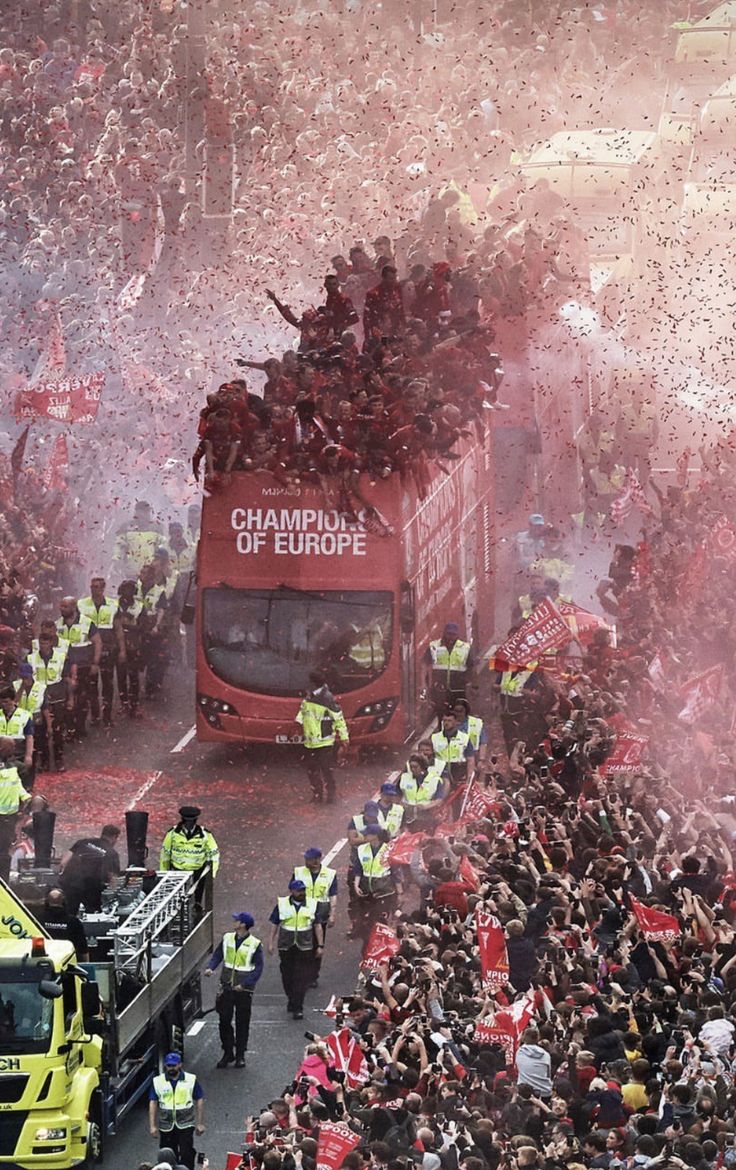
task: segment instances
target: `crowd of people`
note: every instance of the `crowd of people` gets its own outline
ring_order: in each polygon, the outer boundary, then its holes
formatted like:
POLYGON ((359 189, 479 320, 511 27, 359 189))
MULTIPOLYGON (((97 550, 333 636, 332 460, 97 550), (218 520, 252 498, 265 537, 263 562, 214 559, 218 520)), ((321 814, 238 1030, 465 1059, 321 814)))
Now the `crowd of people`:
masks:
MULTIPOLYGON (((736 918, 732 779, 735 760, 730 686, 734 531, 727 519, 736 486, 733 446, 724 440, 704 463, 698 484, 661 492, 638 545, 620 545, 597 593, 615 621, 617 638, 599 627, 569 656, 526 671, 513 723, 517 734, 508 757, 501 746, 505 707, 493 704, 480 751, 471 751, 472 790, 463 785, 466 751, 443 771, 437 736, 419 745, 399 779, 350 822, 355 896, 373 896, 372 923, 384 924, 395 945, 372 959, 369 945, 354 998, 332 1000, 328 1011, 341 1038, 339 1060, 332 1035, 311 1035, 296 1081, 249 1122, 245 1163, 272 1170, 315 1166, 321 1126, 342 1120, 355 1147, 340 1163, 348 1170, 543 1168, 547 1170, 715 1170, 732 1165, 735 1048, 736 918), (369 869, 355 854, 363 841, 384 858, 382 892, 362 882, 369 869), (621 737, 639 740, 640 758, 621 767, 621 737), (490 922, 496 942, 492 958, 482 951, 479 932, 490 922), (409 853, 394 852, 408 831, 425 835, 409 841, 409 853), (429 799, 416 805, 416 785, 429 784, 429 799), (715 671, 723 676, 717 687, 702 682, 715 671)), ((441 727, 446 738, 468 723, 469 704, 457 706, 441 727)))

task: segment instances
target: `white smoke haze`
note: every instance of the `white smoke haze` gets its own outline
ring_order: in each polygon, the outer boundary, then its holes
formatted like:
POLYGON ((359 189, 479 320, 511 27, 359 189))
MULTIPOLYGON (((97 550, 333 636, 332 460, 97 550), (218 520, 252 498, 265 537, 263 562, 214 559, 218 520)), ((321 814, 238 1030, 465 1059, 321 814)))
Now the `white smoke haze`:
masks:
MULTIPOLYGON (((445 258, 457 270, 478 255, 482 313, 492 319, 491 273, 498 244, 515 248, 527 226, 543 235, 551 229, 520 180, 518 164, 558 131, 658 131, 674 65, 672 23, 683 15, 681 3, 465 2, 428 4, 324 1, 154 4, 63 1, 7 6, 0 16, 0 106, 2 117, 0 216, 2 372, 6 456, 20 431, 12 416, 15 395, 31 376, 48 338, 39 300, 58 302, 70 375, 104 370, 106 385, 96 422, 68 428, 71 490, 86 515, 82 536, 94 561, 136 498, 147 497, 161 514, 180 516, 197 493, 189 468, 195 419, 207 392, 236 373, 235 356, 259 360, 295 347, 297 337, 265 299, 270 287, 298 314, 319 302, 331 260, 362 240, 373 263, 377 236, 389 236, 403 277, 411 265, 445 258), (449 187, 444 213, 436 211, 449 187)), ((547 311, 498 324, 509 398, 531 375, 542 398, 571 396, 558 421, 570 443, 591 404, 615 414, 625 377, 652 378, 662 420, 654 465, 672 468, 683 447, 711 442, 732 425, 734 248, 717 211, 684 222, 682 211, 690 148, 658 140, 631 195, 635 245, 627 275, 595 297, 575 287, 551 325, 547 311)), ((59 424, 35 423, 26 458, 42 471, 59 424)), ((563 269, 572 244, 557 232, 557 267, 563 269)), ((731 74, 727 61, 712 71, 718 85, 731 74)), ((720 175, 711 203, 718 205, 727 176, 720 175)), ((253 371, 248 384, 258 393, 263 376, 253 371)))

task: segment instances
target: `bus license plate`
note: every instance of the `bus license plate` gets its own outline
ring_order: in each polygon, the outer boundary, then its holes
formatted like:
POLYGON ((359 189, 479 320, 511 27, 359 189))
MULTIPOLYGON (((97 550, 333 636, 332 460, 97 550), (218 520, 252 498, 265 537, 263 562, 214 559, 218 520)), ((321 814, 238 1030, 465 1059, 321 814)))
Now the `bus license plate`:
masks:
POLYGON ((275 735, 275 742, 282 744, 299 744, 303 743, 303 736, 297 734, 293 735, 275 735))

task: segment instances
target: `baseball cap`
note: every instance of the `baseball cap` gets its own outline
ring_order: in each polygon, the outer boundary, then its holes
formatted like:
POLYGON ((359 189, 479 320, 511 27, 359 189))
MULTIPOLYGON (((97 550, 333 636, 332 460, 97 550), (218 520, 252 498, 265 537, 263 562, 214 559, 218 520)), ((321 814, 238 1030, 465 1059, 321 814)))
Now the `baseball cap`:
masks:
POLYGON ((293 879, 289 882, 288 889, 294 891, 299 891, 306 890, 306 886, 304 882, 298 879, 293 879))
POLYGON ((372 814, 375 816, 378 812, 378 802, 371 800, 366 802, 365 802, 363 810, 365 814, 372 814))
POLYGON ((179 815, 184 819, 197 819, 201 814, 201 809, 195 806, 181 806, 179 809, 179 815))
POLYGON ((251 914, 247 912, 240 912, 232 915, 232 919, 244 925, 249 928, 252 928, 255 920, 251 914))
POLYGON ((381 794, 390 795, 398 795, 398 788, 393 783, 389 782, 384 782, 381 786, 380 790, 381 794))
POLYGON ((164 1066, 169 1067, 173 1067, 182 1064, 182 1058, 180 1054, 173 1052, 169 1052, 164 1059, 164 1066))
POLYGON ((380 825, 376 823, 367 823, 363 831, 363 835, 376 835, 381 834, 382 830, 380 825))
POLYGON ((304 855, 305 860, 310 860, 317 859, 322 857, 322 850, 317 847, 310 847, 305 850, 304 855))
POLYGON ((31 665, 27 663, 21 663, 19 667, 19 673, 21 678, 26 678, 33 677, 33 669, 31 665))
POLYGON ((459 627, 458 623, 454 622, 447 622, 444 628, 444 632, 448 634, 459 634, 459 627))
POLYGON ((545 522, 544 517, 540 514, 531 514, 529 517, 529 523, 532 525, 539 525, 544 526, 545 522))

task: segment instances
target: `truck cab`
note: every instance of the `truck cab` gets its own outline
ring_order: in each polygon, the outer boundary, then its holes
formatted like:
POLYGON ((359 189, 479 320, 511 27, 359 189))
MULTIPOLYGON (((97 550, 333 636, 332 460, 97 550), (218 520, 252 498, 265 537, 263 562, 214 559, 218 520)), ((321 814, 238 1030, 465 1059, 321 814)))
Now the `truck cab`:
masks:
POLYGON ((100 1155, 102 1126, 99 1087, 103 1039, 88 1030, 96 1026, 93 1017, 97 1005, 95 996, 86 993, 87 975, 77 964, 72 944, 40 938, 1 939, 0 944, 0 1151, 0 1167, 66 1167, 94 1164, 100 1155))

